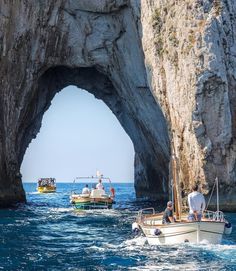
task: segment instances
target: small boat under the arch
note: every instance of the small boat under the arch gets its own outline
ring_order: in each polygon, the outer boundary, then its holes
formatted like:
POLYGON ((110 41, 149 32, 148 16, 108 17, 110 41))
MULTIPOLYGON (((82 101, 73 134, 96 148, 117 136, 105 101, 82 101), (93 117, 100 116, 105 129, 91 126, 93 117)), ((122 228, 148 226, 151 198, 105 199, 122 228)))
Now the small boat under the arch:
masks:
POLYGON ((54 178, 40 178, 39 180, 38 178, 38 182, 37 191, 40 193, 52 193, 56 192, 56 179, 54 178))
POLYGON ((116 202, 114 201, 115 195, 115 191, 111 184, 111 180, 107 177, 103 177, 103 175, 99 176, 77 177, 74 181, 75 184, 77 180, 78 181, 82 183, 88 183, 92 185, 93 186, 89 192, 90 193, 79 193, 77 189, 76 191, 75 189, 71 192, 70 201, 74 208, 80 210, 104 209, 111 209, 113 205, 116 202), (99 179, 103 185, 104 183, 104 189, 102 189, 96 188, 96 182, 98 185, 99 181, 99 179), (105 191, 108 190, 106 186, 109 186, 109 193, 105 191))

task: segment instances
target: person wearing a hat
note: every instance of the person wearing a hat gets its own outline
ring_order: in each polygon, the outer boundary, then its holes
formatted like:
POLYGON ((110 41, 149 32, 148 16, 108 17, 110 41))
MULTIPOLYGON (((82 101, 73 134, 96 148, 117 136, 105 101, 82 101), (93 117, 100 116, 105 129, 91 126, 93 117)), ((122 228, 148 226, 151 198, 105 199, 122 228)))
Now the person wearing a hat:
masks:
POLYGON ((175 222, 175 220, 173 214, 173 206, 172 201, 168 201, 167 203, 167 207, 164 212, 163 216, 162 221, 163 224, 167 224, 175 222))

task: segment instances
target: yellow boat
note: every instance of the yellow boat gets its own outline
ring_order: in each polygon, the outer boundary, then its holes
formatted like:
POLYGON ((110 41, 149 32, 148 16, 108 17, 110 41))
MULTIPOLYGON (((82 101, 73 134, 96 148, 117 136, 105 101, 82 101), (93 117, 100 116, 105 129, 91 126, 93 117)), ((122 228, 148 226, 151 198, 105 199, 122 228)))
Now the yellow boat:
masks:
POLYGON ((37 191, 40 193, 52 193, 56 192, 56 182, 55 178, 40 178, 38 181, 37 191))

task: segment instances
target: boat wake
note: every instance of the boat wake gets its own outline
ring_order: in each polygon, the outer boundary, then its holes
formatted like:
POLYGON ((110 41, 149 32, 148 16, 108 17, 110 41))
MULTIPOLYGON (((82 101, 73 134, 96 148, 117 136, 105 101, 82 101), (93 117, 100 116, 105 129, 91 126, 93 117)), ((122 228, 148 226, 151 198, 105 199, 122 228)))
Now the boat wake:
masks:
POLYGON ((69 208, 50 208, 50 211, 58 213, 62 213, 71 212, 74 210, 72 207, 67 207, 69 208))
POLYGON ((148 244, 147 242, 147 238, 143 236, 138 236, 140 237, 135 237, 135 238, 124 241, 122 244, 128 248, 130 250, 138 248, 136 247, 139 246, 137 247, 143 246, 148 244))

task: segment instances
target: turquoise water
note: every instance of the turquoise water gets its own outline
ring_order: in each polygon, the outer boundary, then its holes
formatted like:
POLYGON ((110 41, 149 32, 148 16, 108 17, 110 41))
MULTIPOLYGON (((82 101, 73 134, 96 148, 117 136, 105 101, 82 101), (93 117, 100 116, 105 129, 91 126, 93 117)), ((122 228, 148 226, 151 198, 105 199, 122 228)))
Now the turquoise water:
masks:
POLYGON ((73 271, 78 270, 82 271, 93 270, 101 271, 106 270, 236 270, 236 214, 227 214, 234 227, 232 234, 223 240, 222 245, 192 245, 186 244, 175 246, 160 246, 152 247, 147 244, 144 237, 135 237, 131 231, 131 225, 138 210, 143 207, 147 207, 151 203, 135 201, 133 184, 115 184, 116 192, 116 203, 113 210, 103 211, 90 211, 82 213, 74 212, 69 202, 69 196, 72 188, 72 184, 59 183, 55 194, 36 194, 36 184, 28 183, 24 185, 27 195, 28 204, 13 210, 8 209, 0 210, 0 270, 69 270, 73 271))

